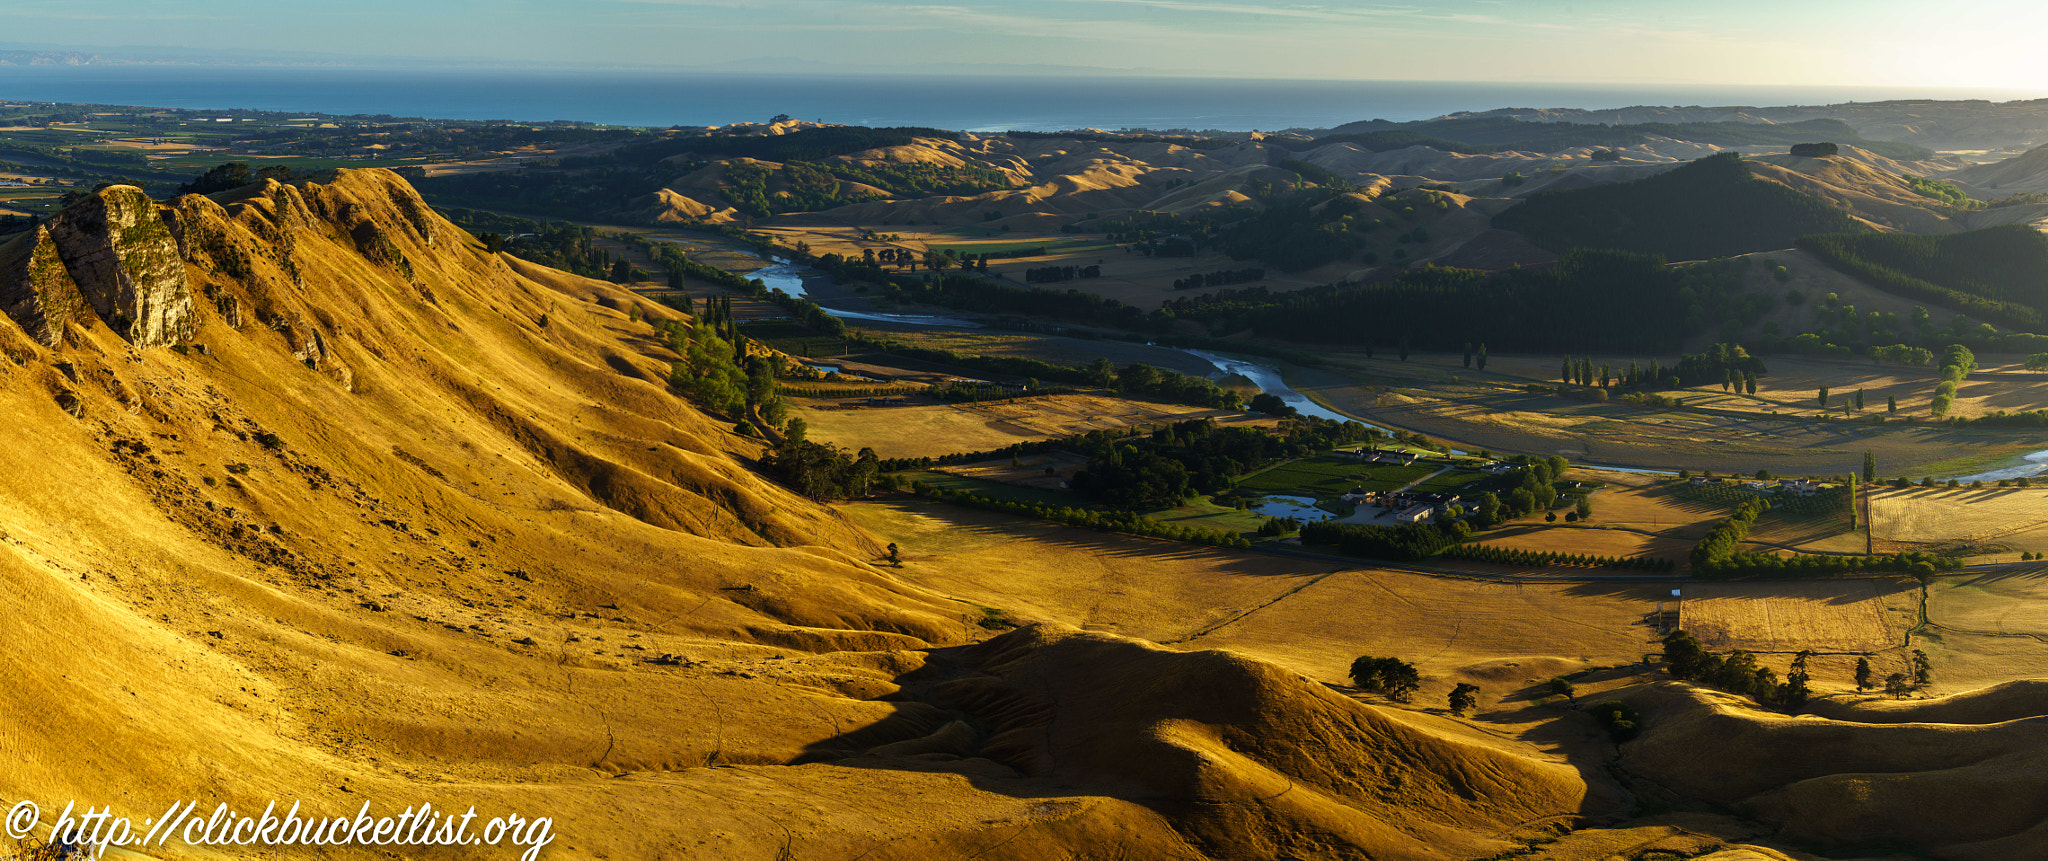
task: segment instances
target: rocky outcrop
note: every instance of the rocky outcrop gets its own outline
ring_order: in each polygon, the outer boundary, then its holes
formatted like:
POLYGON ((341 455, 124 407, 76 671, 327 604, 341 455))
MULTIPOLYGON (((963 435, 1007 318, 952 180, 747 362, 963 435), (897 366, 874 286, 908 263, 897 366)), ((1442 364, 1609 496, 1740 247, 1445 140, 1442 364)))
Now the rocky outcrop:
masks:
POLYGON ((40 226, 0 247, 0 309, 17 322, 29 337, 46 346, 56 346, 62 341, 66 324, 85 313, 86 301, 73 277, 63 264, 56 243, 48 229, 40 226))
POLYGON ((192 298, 178 244, 149 196, 134 186, 116 185, 103 189, 52 218, 47 230, 64 265, 87 302, 112 329, 138 346, 166 345, 191 338, 193 325, 192 298))

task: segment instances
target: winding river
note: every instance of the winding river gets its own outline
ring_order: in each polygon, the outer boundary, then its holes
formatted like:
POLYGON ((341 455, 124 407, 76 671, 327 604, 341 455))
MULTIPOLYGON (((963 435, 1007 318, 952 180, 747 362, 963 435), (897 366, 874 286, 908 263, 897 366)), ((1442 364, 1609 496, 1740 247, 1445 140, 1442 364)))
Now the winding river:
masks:
MULTIPOLYGON (((1207 361, 1222 373, 1239 375, 1251 380, 1262 392, 1276 395, 1285 403, 1304 415, 1343 421, 1358 422, 1392 435, 1390 429, 1323 407, 1287 385, 1278 369, 1201 350, 1185 349, 1182 351, 1207 361)), ((1588 464, 1573 464, 1579 468, 1646 475, 1675 475, 1674 471, 1588 464)), ((2040 468, 2048 471, 2048 452, 2042 452, 2044 464, 2040 468)), ((1465 452, 1453 449, 1451 454, 1464 454, 1465 452)))
MULTIPOLYGON (((1209 363, 1224 375, 1239 375, 1251 381, 1261 392, 1275 395, 1302 415, 1341 421, 1354 421, 1390 434, 1392 430, 1322 406, 1289 386, 1277 368, 1192 348, 1182 351, 1209 363)), ((809 298, 804 280, 822 274, 810 267, 781 258, 767 257, 769 265, 746 276, 760 279, 770 290, 780 290, 789 295, 809 298)), ((976 329, 984 327, 974 321, 956 317, 875 313, 843 310, 820 306, 828 315, 844 319, 894 323, 909 325, 976 329)), ((2030 464, 1970 477, 1989 480, 2048 472, 2048 450, 2028 457, 2030 464)), ((1674 471, 1582 464, 1583 468, 1652 475, 1673 475, 1674 471)))
MULTIPOLYGON (((821 275, 813 268, 779 258, 769 257, 770 266, 748 273, 746 277, 760 279, 770 290, 780 290, 788 295, 809 298, 804 282, 805 277, 821 275)), ((970 320, 945 316, 886 314, 841 310, 820 305, 826 314, 837 318, 925 326, 942 326, 958 328, 983 328, 980 324, 970 320)))

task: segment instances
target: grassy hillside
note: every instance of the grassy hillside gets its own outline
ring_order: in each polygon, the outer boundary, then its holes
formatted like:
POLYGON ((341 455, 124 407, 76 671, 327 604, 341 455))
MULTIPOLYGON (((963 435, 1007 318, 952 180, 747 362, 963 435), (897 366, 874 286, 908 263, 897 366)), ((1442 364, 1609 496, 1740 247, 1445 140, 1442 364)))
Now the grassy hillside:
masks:
POLYGON ((2048 237, 2025 225, 2005 225, 1961 233, 1942 235, 1885 234, 1831 234, 1803 237, 1797 245, 1840 271, 1886 291, 2021 328, 2040 331, 2048 314, 2048 237))
POLYGON ((1541 193, 1495 217, 1494 226, 1520 232, 1539 245, 1560 252, 1575 248, 1605 248, 1662 255, 1674 260, 1700 259, 1789 247, 1798 237, 1814 233, 1849 233, 1861 230, 1848 216, 1814 198, 1785 187, 1755 179, 1740 155, 1725 153, 1702 159, 1675 170, 1634 182, 1541 193))
POLYGON ((1337 128, 1335 134, 1316 140, 1317 144, 1346 141, 1377 150, 1414 145, 1434 146, 1454 152, 1478 152, 1516 150, 1547 152, 1578 147, 1618 147, 1640 143, 1651 137, 1665 137, 1719 146, 1786 145, 1821 141, 1849 144, 1895 159, 1916 160, 1931 158, 1934 153, 1913 144, 1868 140, 1847 124, 1832 118, 1773 124, 1730 122, 1596 124, 1527 122, 1505 117, 1460 117, 1408 123, 1354 124, 1337 128))

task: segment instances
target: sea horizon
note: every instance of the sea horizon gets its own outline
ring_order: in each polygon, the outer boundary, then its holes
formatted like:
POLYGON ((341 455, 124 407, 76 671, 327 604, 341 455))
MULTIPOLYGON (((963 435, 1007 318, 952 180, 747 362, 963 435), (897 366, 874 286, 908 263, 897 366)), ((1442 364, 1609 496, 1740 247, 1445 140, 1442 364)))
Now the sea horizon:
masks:
POLYGON ((2048 92, 1871 86, 1621 85, 1556 83, 1296 80, 1153 77, 1005 76, 719 72, 639 72, 470 69, 138 65, 0 66, 0 100, 207 110, 253 110, 454 120, 565 121, 654 128, 763 122, 777 115, 846 125, 931 127, 975 132, 1068 130, 1081 128, 1219 131, 1321 129, 1364 120, 1414 121, 1460 112, 1513 108, 1605 109, 1644 106, 1770 107, 1904 99, 1982 99, 2002 101, 2048 96, 2048 92))

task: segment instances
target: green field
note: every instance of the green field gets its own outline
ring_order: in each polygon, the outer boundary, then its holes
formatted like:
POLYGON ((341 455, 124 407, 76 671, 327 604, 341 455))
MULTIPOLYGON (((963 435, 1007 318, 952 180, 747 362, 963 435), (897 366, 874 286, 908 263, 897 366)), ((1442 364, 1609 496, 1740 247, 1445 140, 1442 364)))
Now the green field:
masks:
POLYGON ((914 482, 920 481, 956 492, 969 492, 986 497, 1059 507, 1079 508, 1087 505, 1086 501, 1073 495, 1056 491, 1033 488, 958 476, 936 471, 922 470, 900 473, 914 482))
POLYGON ((1147 518, 1157 521, 1250 536, 1263 524, 1266 518, 1256 512, 1219 505, 1205 498, 1198 498, 1178 507, 1144 513, 1147 518))
POLYGON ((1319 455, 1282 464, 1248 477, 1239 483, 1240 488, 1254 492, 1313 496, 1324 499, 1340 496, 1354 488, 1362 487, 1368 490, 1392 490, 1444 468, 1442 463, 1419 463, 1414 465, 1372 464, 1330 455, 1319 455))
POLYGON ((1462 490, 1466 485, 1488 478, 1487 474, 1465 470, 1453 470, 1424 482, 1413 489, 1417 492, 1445 492, 1462 490))

